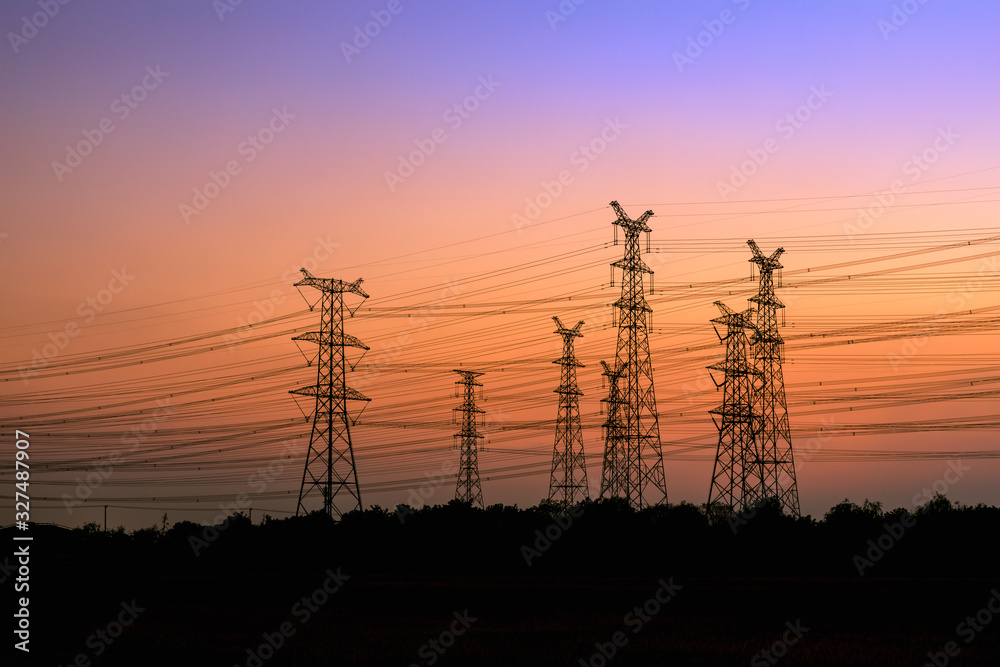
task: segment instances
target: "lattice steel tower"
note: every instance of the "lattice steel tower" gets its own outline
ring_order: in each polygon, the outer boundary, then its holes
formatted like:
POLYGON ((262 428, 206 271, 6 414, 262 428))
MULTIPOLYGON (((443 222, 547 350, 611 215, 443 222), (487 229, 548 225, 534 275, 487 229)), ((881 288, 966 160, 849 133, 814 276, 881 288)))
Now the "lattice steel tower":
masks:
MULTIPOLYGON (((619 436, 626 466, 605 469, 602 475, 602 497, 614 495, 626 498, 634 508, 666 503, 667 495, 648 340, 649 315, 652 311, 644 298, 643 275, 647 273, 652 277, 653 271, 642 261, 638 234, 646 232, 648 249, 650 229, 646 223, 653 213, 647 210, 638 220, 630 220, 616 201, 611 201, 618 218, 613 224, 621 227, 625 235, 625 256, 611 265, 623 271, 621 298, 615 302, 618 320, 618 335, 615 367, 621 369, 621 400, 620 411, 623 423, 619 436)), ((606 449, 614 443, 606 440, 606 449)))
POLYGON ((481 372, 462 370, 454 370, 463 378, 455 383, 464 386, 464 403, 453 411, 462 413, 456 417, 462 428, 454 437, 460 439, 460 466, 458 474, 456 490, 456 499, 484 508, 482 493, 478 469, 478 455, 479 441, 484 437, 478 430, 480 417, 485 411, 476 406, 476 388, 484 386, 475 379, 485 374, 481 372))
POLYGON ((767 258, 752 239, 747 243, 755 256, 749 261, 758 266, 760 277, 758 294, 750 299, 757 309, 757 330, 753 345, 754 365, 759 374, 754 408, 761 417, 757 435, 763 473, 762 491, 764 498, 775 498, 794 516, 800 516, 799 502, 782 371, 783 353, 783 340, 779 333, 777 311, 785 307, 773 292, 781 286, 779 258, 785 250, 779 248, 767 258))
POLYGON ((571 329, 564 327, 558 317, 552 316, 558 327, 555 333, 561 335, 563 340, 563 356, 553 362, 562 366, 560 386, 554 391, 559 394, 557 421, 548 498, 553 501, 560 494, 559 502, 568 507, 589 497, 589 490, 583 444, 579 400, 582 393, 578 387, 576 369, 584 366, 575 358, 574 339, 583 335, 580 330, 585 322, 581 321, 571 329))
POLYGON ((751 508, 760 500, 762 493, 762 470, 756 437, 760 416, 754 412, 755 380, 760 374, 748 360, 748 349, 750 342, 746 330, 756 330, 753 308, 738 314, 717 300, 716 305, 723 314, 711 322, 726 326, 726 335, 717 334, 726 347, 725 361, 711 365, 708 369, 725 372, 724 380, 721 384, 712 377, 714 383, 723 389, 723 404, 710 412, 719 432, 717 451, 708 500, 709 506, 722 505, 735 514, 751 508))
POLYGON ((362 278, 350 284, 336 279, 318 278, 302 267, 303 279, 294 285, 313 287, 321 291, 321 331, 305 333, 292 339, 314 342, 318 345, 317 384, 292 390, 292 394, 316 397, 311 433, 296 513, 307 514, 306 501, 313 495, 322 495, 324 514, 339 518, 344 512, 363 508, 354 457, 347 406, 347 400, 370 401, 368 397, 346 386, 346 368, 345 347, 354 347, 369 350, 360 340, 343 332, 344 294, 349 292, 367 300, 368 294, 361 289, 362 278))
POLYGON ((602 477, 599 497, 626 497, 624 483, 627 478, 627 461, 624 449, 624 438, 625 426, 621 417, 623 401, 621 394, 620 380, 625 368, 617 363, 615 368, 610 367, 603 359, 601 364, 604 369, 603 376, 607 378, 609 392, 607 397, 601 401, 607 403, 608 417, 603 425, 605 430, 605 444, 602 469, 602 477))

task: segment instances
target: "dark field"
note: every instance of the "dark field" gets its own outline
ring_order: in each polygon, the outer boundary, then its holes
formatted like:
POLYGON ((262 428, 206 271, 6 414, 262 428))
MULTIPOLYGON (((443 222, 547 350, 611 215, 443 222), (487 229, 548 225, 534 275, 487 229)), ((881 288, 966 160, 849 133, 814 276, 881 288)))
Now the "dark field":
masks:
MULTIPOLYGON (((870 505, 838 504, 821 521, 762 510, 738 528, 685 504, 634 511, 616 501, 587 502, 563 516, 543 507, 524 510, 499 505, 480 511, 457 503, 416 511, 403 519, 383 509, 347 514, 337 523, 318 515, 253 524, 238 515, 213 528, 185 522, 131 532, 33 526, 31 573, 31 656, 5 648, 22 665, 208 665, 257 667, 283 665, 832 665, 1000 665, 1000 614, 1000 566, 996 556, 1000 509, 956 507, 941 498, 911 514, 870 505)), ((14 599, 9 563, 4 561, 8 610, 14 599)), ((11 545, 14 531, 5 529, 0 539, 11 545)))
POLYGON ((626 578, 351 576, 303 625, 304 613, 293 614, 292 606, 320 586, 324 577, 287 575, 279 576, 129 577, 112 580, 79 580, 65 586, 59 599, 35 599, 35 606, 46 607, 44 641, 34 645, 33 658, 45 657, 45 664, 68 664, 82 652, 97 665, 256 665, 248 654, 289 621, 294 631, 263 665, 388 665, 431 664, 432 648, 419 649, 449 629, 457 613, 468 611, 471 625, 433 665, 578 665, 591 660, 597 642, 608 644, 620 630, 626 639, 608 664, 633 665, 713 665, 772 664, 755 655, 783 638, 787 621, 808 629, 778 662, 784 665, 924 665, 929 652, 941 652, 949 641, 957 641, 961 652, 949 665, 1000 665, 1000 623, 984 626, 967 645, 955 625, 985 606, 997 582, 969 580, 782 580, 673 578, 683 588, 646 622, 625 622, 625 615, 651 598, 659 586, 657 577, 626 578), (93 658, 98 639, 87 645, 88 636, 117 617, 121 602, 134 600, 145 609, 98 658, 93 658))

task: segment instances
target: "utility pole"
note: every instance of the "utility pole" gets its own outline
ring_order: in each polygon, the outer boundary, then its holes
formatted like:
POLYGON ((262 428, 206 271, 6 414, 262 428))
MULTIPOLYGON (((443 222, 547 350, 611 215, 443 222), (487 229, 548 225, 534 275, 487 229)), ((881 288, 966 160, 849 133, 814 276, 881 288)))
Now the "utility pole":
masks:
POLYGON ((485 411, 476 406, 476 387, 482 388, 482 384, 475 379, 485 374, 481 372, 462 370, 454 370, 463 378, 456 382, 456 386, 463 386, 463 405, 452 410, 456 413, 456 419, 461 425, 461 431, 453 436, 459 439, 460 461, 456 490, 456 499, 484 509, 483 500, 478 468, 478 455, 479 441, 485 437, 478 430, 480 417, 485 411))
MULTIPOLYGON (((647 249, 651 230, 646 222, 654 213, 648 210, 636 220, 629 219, 617 201, 611 201, 618 218, 612 223, 621 228, 626 236, 624 257, 612 264, 612 285, 615 266, 623 271, 621 297, 614 304, 617 311, 618 333, 615 368, 620 369, 622 429, 618 435, 625 458, 624 469, 605 471, 602 477, 602 497, 613 495, 626 498, 632 507, 637 508, 668 502, 653 381, 653 371, 648 339, 649 321, 652 311, 644 297, 643 275, 649 273, 651 281, 653 272, 642 260, 639 240, 640 233, 646 233, 647 249), (609 473, 613 479, 604 479, 609 473)), ((607 449, 614 445, 609 439, 606 443, 605 462, 609 457, 607 449)))
POLYGON ((723 314, 711 322, 726 326, 726 335, 717 334, 726 347, 726 361, 709 366, 710 376, 712 370, 721 371, 725 374, 722 384, 712 378, 717 388, 723 388, 723 404, 710 412, 719 432, 717 451, 708 500, 708 506, 723 506, 731 513, 740 513, 753 507, 762 496, 762 469, 756 439, 759 417, 754 411, 754 382, 761 375, 748 360, 747 351, 749 344, 747 329, 755 330, 753 308, 737 314, 718 300, 716 305, 723 314))
POLYGON ((783 354, 783 340, 778 330, 778 310, 786 307, 775 295, 774 290, 781 287, 780 258, 784 250, 779 248, 769 257, 765 256, 753 240, 748 240, 748 244, 754 255, 750 262, 758 266, 760 277, 758 294, 748 300, 756 306, 757 315, 756 334, 753 343, 754 365, 758 373, 755 408, 760 417, 760 424, 757 433, 763 473, 762 487, 764 498, 775 498, 793 516, 800 516, 799 502, 782 370, 783 354))
POLYGON ((550 501, 561 495, 559 502, 567 507, 589 497, 589 489, 583 444, 579 400, 582 393, 578 388, 576 368, 585 367, 575 358, 574 339, 583 335, 580 330, 585 322, 581 321, 571 329, 565 327, 557 317, 553 317, 558 329, 554 332, 563 338, 563 352, 561 357, 553 362, 562 366, 560 386, 554 391, 559 394, 557 419, 548 497, 550 501))
MULTIPOLYGON (((347 400, 368 401, 372 400, 346 385, 347 365, 345 347, 353 347, 368 351, 369 347, 343 331, 345 292, 367 299, 369 295, 361 288, 362 278, 350 284, 337 279, 318 278, 302 267, 303 279, 294 285, 312 287, 321 291, 321 320, 320 331, 305 333, 292 339, 312 342, 318 345, 316 384, 292 390, 292 394, 315 397, 311 434, 297 507, 296 515, 309 513, 307 506, 314 496, 321 496, 324 514, 338 519, 344 512, 363 509, 355 462, 347 404, 347 400)), ((353 316, 358 306, 348 313, 353 316)))

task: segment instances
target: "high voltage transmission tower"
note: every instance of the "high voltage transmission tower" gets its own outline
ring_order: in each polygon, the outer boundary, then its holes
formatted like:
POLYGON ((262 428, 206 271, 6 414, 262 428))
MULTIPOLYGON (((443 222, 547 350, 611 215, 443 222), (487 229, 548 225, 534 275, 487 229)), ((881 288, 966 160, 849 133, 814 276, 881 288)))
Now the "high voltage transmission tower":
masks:
POLYGON ((589 497, 589 490, 583 445, 579 398, 582 394, 578 387, 576 369, 584 366, 575 358, 574 339, 583 335, 580 330, 585 322, 581 321, 571 329, 565 327, 555 315, 553 319, 557 325, 556 333, 563 338, 563 352, 561 358, 552 362, 562 365, 560 386, 554 392, 559 394, 559 401, 548 499, 553 500, 558 494, 562 497, 558 500, 567 507, 589 497))
POLYGON ((747 350, 750 343, 746 331, 756 329, 753 308, 738 314, 717 300, 716 305, 723 314, 711 322, 726 326, 725 337, 715 331, 726 347, 725 361, 708 366, 710 370, 722 371, 726 376, 721 384, 713 377, 713 382, 724 390, 722 405, 710 411, 719 433, 717 451, 707 505, 723 506, 735 514, 756 506, 762 495, 762 470, 756 438, 760 415, 754 413, 755 398, 754 385, 760 374, 748 360, 747 350))
POLYGON ((601 364, 604 369, 603 375, 607 380, 609 390, 608 397, 601 400, 608 405, 608 418, 603 424, 605 431, 605 446, 603 459, 601 484, 599 497, 625 497, 625 488, 624 483, 627 478, 626 459, 623 436, 625 429, 620 415, 623 402, 619 382, 625 368, 618 364, 613 369, 602 359, 601 364))
POLYGON ((783 340, 779 333, 777 311, 785 307, 773 292, 781 286, 779 258, 785 250, 779 248, 767 258, 752 239, 747 243, 755 256, 749 261, 758 266, 760 276, 758 294, 748 300, 754 303, 757 311, 756 334, 753 343, 754 366, 758 374, 755 409, 761 418, 757 436, 762 468, 762 493, 765 498, 775 498, 792 516, 800 516, 800 510, 782 371, 783 353, 783 340))
POLYGON ((615 369, 620 372, 620 403, 618 407, 622 421, 620 429, 608 429, 605 450, 605 468, 602 472, 602 497, 619 496, 627 499, 631 506, 637 508, 666 502, 667 496, 648 338, 649 316, 652 311, 644 297, 643 274, 654 272, 642 261, 638 235, 645 231, 648 248, 650 229, 646 223, 653 213, 647 210, 638 220, 631 220, 616 201, 611 201, 617 217, 613 224, 621 227, 625 235, 625 251, 622 259, 611 264, 623 271, 621 297, 613 304, 617 310, 618 334, 615 369), (609 459, 616 460, 617 453, 609 457, 608 450, 619 446, 624 457, 624 466, 606 467, 609 459))
POLYGON ((454 370, 463 378, 455 383, 464 386, 463 397, 463 405, 452 410, 462 413, 458 418, 462 430, 453 437, 460 438, 460 465, 457 479, 456 499, 484 508, 478 468, 478 454, 479 442, 484 436, 478 432, 479 415, 485 412, 476 406, 476 388, 484 386, 475 379, 485 374, 481 372, 462 370, 454 370))
POLYGON ((347 406, 347 400, 370 401, 368 397, 346 386, 346 347, 355 347, 366 351, 370 348, 356 338, 343 332, 344 293, 352 293, 367 300, 368 294, 361 289, 362 278, 350 284, 337 279, 317 278, 303 268, 304 279, 294 285, 313 287, 321 291, 321 331, 305 333, 292 339, 316 343, 318 347, 316 384, 292 390, 292 394, 315 397, 315 408, 312 419, 312 428, 296 513, 309 514, 305 503, 313 495, 322 495, 324 514, 339 518, 344 512, 363 508, 354 457, 347 406))

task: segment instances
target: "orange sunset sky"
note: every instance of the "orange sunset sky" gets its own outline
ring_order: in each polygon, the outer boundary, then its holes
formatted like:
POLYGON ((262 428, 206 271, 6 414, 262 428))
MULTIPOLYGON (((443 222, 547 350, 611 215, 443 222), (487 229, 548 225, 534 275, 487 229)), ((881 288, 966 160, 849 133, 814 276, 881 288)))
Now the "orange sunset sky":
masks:
POLYGON ((1000 134, 997 123, 1000 8, 996 3, 891 3, 714 1, 706 3, 268 2, 68 3, 46 15, 41 3, 18 0, 0 8, 4 211, 0 228, 0 263, 5 279, 0 366, 3 505, 12 508, 14 429, 31 434, 33 520, 72 526, 103 519, 132 528, 170 520, 210 521, 243 496, 254 517, 294 513, 308 441, 310 402, 287 392, 315 381, 314 350, 290 340, 320 321, 293 285, 303 265, 318 276, 363 281, 369 295, 344 328, 370 346, 347 380, 372 399, 352 430, 364 504, 443 503, 454 497, 455 367, 483 370, 487 444, 479 459, 485 502, 531 506, 547 495, 562 344, 550 317, 585 322, 577 351, 591 496, 598 494, 602 447, 600 362, 616 355, 610 306, 619 297, 611 199, 634 217, 653 209, 648 263, 655 269, 651 342, 669 501, 706 502, 718 434, 707 412, 722 400, 704 369, 724 354, 711 324, 717 299, 740 311, 754 291, 747 238, 769 253, 782 246, 786 388, 803 514, 820 515, 844 497, 912 508, 930 488, 964 503, 1000 503, 997 456, 1000 301, 1000 134))

